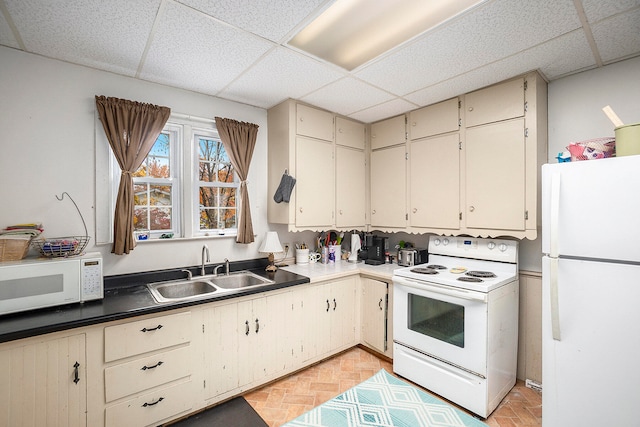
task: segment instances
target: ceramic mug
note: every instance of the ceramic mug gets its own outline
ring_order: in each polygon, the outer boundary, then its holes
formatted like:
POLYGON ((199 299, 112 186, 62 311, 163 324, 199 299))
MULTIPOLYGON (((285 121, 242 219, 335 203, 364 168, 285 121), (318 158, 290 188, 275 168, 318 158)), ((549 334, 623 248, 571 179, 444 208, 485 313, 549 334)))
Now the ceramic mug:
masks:
POLYGON ((309 255, 309 249, 296 249, 296 264, 305 264, 309 263, 310 258, 309 255))
POLYGON ((321 254, 316 252, 314 252, 309 254, 309 262, 314 263, 318 262, 321 258, 321 254))

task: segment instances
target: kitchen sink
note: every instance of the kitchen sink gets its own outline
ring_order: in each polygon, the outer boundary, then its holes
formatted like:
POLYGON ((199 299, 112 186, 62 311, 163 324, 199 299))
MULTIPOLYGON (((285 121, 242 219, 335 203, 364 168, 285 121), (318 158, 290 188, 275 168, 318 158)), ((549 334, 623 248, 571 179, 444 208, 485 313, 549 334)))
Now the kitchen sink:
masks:
POLYGON ((210 280, 202 280, 194 279, 192 280, 186 280, 154 283, 146 285, 156 301, 160 303, 186 300, 209 295, 220 291, 210 280))
POLYGON ((194 299, 209 296, 214 294, 218 295, 235 290, 264 285, 271 284, 275 282, 248 271, 241 271, 225 275, 212 275, 196 277, 190 280, 184 280, 150 283, 147 287, 155 300, 159 303, 173 302, 194 299))
POLYGON ((237 289, 270 284, 274 283, 273 281, 248 271, 242 271, 224 275, 212 276, 209 280, 218 287, 222 289, 237 289))

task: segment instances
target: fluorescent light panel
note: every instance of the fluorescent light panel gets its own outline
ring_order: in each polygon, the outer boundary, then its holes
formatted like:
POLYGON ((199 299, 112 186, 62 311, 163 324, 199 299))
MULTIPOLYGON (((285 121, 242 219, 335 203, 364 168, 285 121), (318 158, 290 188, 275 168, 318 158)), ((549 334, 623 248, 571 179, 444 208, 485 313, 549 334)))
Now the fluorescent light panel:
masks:
POLYGON ((484 0, 338 0, 289 41, 290 45, 331 63, 338 65, 350 71, 395 47, 459 14, 484 0))

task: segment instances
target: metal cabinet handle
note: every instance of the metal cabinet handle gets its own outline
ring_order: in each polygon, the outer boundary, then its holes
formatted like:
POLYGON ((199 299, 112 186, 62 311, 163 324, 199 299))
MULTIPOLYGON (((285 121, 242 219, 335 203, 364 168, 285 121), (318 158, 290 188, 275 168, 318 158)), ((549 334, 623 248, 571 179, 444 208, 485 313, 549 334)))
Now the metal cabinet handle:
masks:
POLYGON ((245 331, 245 335, 249 336, 250 329, 248 320, 246 321, 245 322, 245 327, 246 327, 245 331))
POLYGON ((334 306, 333 310, 335 311, 337 307, 337 303, 335 297, 333 300, 334 306))
POLYGON ((476 209, 475 208, 474 206, 470 206, 469 209, 470 212, 472 212, 476 209))
POLYGON ((147 329, 146 327, 142 329, 141 328, 141 332, 148 332, 158 330, 162 328, 163 327, 160 323, 159 325, 153 328, 151 328, 147 329))
POLYGON ((142 371, 146 370, 153 369, 163 364, 165 362, 159 361, 154 365, 150 366, 146 366, 146 365, 141 368, 142 371))
POLYGON ((259 319, 256 318, 255 323, 256 327, 255 325, 255 333, 257 334, 259 331, 260 327, 259 323, 259 319))
POLYGON ((145 402, 142 406, 143 407, 153 406, 157 404, 163 400, 165 399, 162 397, 161 396, 158 400, 152 403, 149 403, 145 402))
POLYGON ((330 303, 328 299, 326 300, 327 306, 327 307, 326 311, 329 312, 330 307, 330 303))
POLYGON ((76 384, 80 381, 79 378, 79 368, 80 364, 76 361, 74 365, 73 364, 74 370, 74 378, 73 382, 76 384))
POLYGON ((380 298, 379 305, 380 310, 383 310, 382 304, 383 300, 383 298, 380 298))
POLYGON ((303 209, 301 206, 299 209, 300 213, 304 212, 303 211, 303 209))
POLYGON ((471 105, 468 109, 469 111, 473 111, 473 107, 471 105))
POLYGON ((376 214, 376 210, 372 210, 372 214, 376 214))
POLYGON ((413 208, 413 213, 417 213, 417 208, 413 208))

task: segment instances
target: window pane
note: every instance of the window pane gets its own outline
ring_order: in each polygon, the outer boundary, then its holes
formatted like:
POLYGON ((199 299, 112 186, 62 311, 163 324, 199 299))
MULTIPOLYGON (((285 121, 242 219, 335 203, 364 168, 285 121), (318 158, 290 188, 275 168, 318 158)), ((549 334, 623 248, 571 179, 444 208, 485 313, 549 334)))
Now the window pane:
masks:
POLYGON ((216 229, 218 221, 218 209, 212 209, 200 208, 200 229, 205 230, 216 229))
POLYGON ((237 228, 236 217, 236 209, 220 209, 220 223, 218 228, 237 228))
POLYGON ((161 230, 170 230, 172 221, 171 220, 171 208, 150 208, 150 230, 154 231, 161 230))
POLYGON ((220 188, 220 207, 230 208, 231 207, 236 208, 236 197, 235 199, 236 192, 236 188, 220 188))
POLYGON ((159 135, 149 153, 147 158, 143 162, 139 169, 132 175, 135 177, 145 177, 166 178, 170 177, 170 137, 168 132, 164 132, 159 135))
POLYGON ((229 158, 221 141, 199 137, 199 180, 205 182, 233 182, 235 174, 229 158))
POLYGON ((164 185, 150 185, 150 206, 171 206, 171 191, 172 187, 164 185))
POLYGON ((150 177, 159 178, 170 178, 169 158, 167 157, 149 156, 147 160, 149 165, 148 173, 150 177))
POLYGON ((217 196, 219 189, 216 187, 200 187, 199 195, 200 199, 199 203, 201 207, 217 207, 217 196))
POLYGON ((148 209, 136 207, 134 210, 134 215, 133 219, 134 227, 134 231, 144 230, 148 230, 148 209))
POLYGON ((147 205, 148 202, 147 197, 147 185, 145 184, 134 184, 134 205, 147 205))

